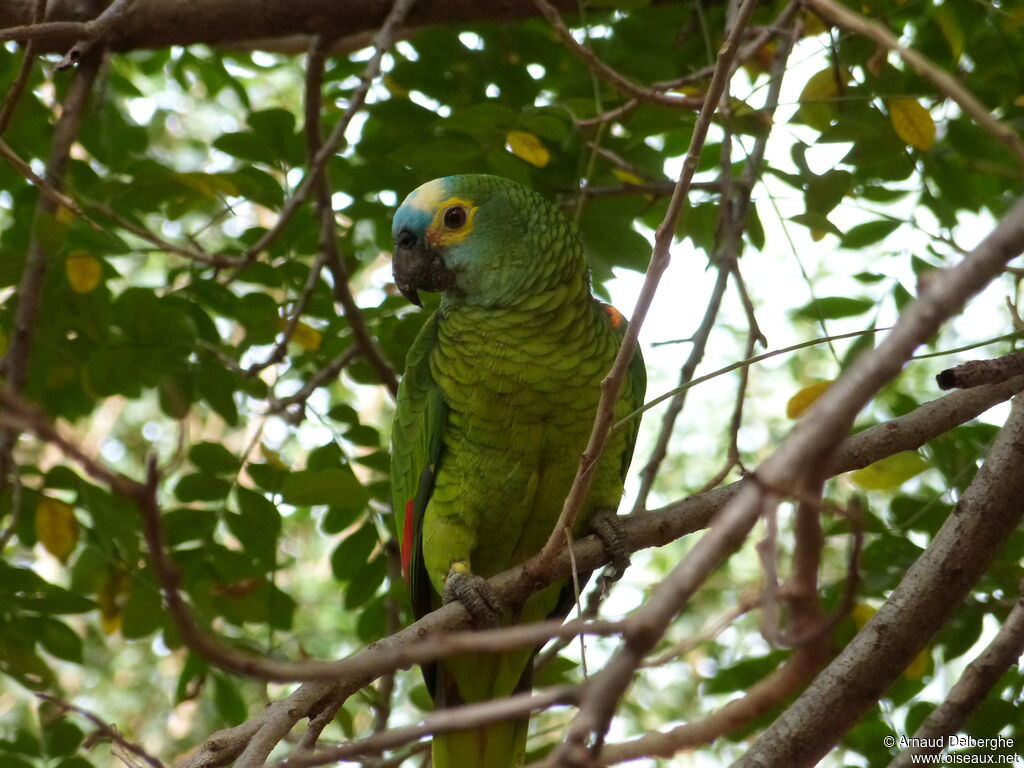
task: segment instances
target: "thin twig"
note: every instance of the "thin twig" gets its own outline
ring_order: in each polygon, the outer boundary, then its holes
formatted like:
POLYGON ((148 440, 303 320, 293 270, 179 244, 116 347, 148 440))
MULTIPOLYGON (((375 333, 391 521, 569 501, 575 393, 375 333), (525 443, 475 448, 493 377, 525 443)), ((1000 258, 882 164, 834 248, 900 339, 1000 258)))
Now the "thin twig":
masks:
POLYGON ((736 51, 736 42, 756 1, 747 0, 743 7, 745 12, 720 50, 719 64, 694 127, 690 144, 677 185, 664 218, 655 233, 655 243, 650 262, 634 311, 612 367, 601 386, 601 394, 590 438, 581 458, 577 472, 555 527, 541 552, 541 561, 550 561, 562 545, 562 529, 571 530, 592 482, 594 471, 606 444, 612 425, 616 400, 628 367, 638 346, 638 335, 649 310, 661 279, 671 259, 670 249, 704 142, 736 51))
MULTIPOLYGON (((3 104, 0 108, 0 136, 6 131, 17 104, 29 79, 36 56, 36 44, 33 39, 26 43, 24 54, 18 71, 5 96, 3 104)), ((33 24, 39 24, 45 16, 47 0, 36 0, 32 18, 33 24)))
MULTIPOLYGON (((737 50, 737 44, 756 5, 756 0, 743 0, 733 26, 719 51, 718 62, 703 105, 696 121, 677 187, 662 223, 655 233, 655 246, 637 305, 611 371, 602 383, 602 392, 591 436, 555 529, 540 555, 541 560, 551 559, 561 544, 560 529, 572 529, 575 518, 589 489, 594 469, 607 441, 612 426, 614 406, 623 378, 637 346, 637 336, 652 302, 660 280, 670 260, 670 248, 709 127, 728 79, 737 50)), ((609 666, 592 680, 595 695, 588 697, 570 727, 564 743, 551 754, 551 765, 570 764, 582 755, 595 756, 602 746, 605 733, 623 692, 643 654, 656 642, 656 637, 645 635, 627 640, 626 645, 630 650, 628 675, 623 676, 608 672, 609 666)))
POLYGON ((359 356, 360 351, 357 347, 351 346, 310 377, 301 388, 291 395, 283 398, 271 398, 268 413, 273 414, 278 414, 295 405, 303 404, 316 389, 332 380, 353 360, 359 356))
POLYGON ((1002 381, 1024 372, 1024 350, 992 359, 972 361, 958 365, 940 372, 935 378, 940 389, 946 390, 954 388, 968 388, 990 383, 1002 381))
POLYGON ((82 59, 96 44, 109 38, 126 16, 126 9, 135 0, 114 0, 103 11, 100 15, 86 23, 84 39, 74 44, 57 65, 57 69, 64 69, 71 66, 82 59))
MULTIPOLYGON (((324 172, 327 164, 346 143, 345 133, 353 118, 363 107, 369 88, 379 74, 384 55, 394 40, 397 32, 416 0, 396 0, 373 40, 374 52, 366 64, 360 78, 360 84, 353 92, 346 110, 310 162, 308 172, 299 185, 283 206, 274 225, 257 240, 242 257, 243 265, 228 281, 235 279, 242 270, 256 259, 282 232, 293 216, 315 190, 320 177, 324 172)), ((307 125, 307 135, 311 126, 307 125)))
POLYGON ((703 98, 667 94, 636 84, 598 58, 589 48, 577 42, 554 6, 545 0, 534 0, 535 4, 551 25, 567 48, 584 62, 589 70, 624 93, 640 101, 685 109, 696 109, 701 107, 704 102, 703 98))
POLYGON ((291 311, 289 318, 280 338, 265 360, 251 364, 245 371, 246 376, 253 376, 269 367, 282 361, 286 354, 288 346, 300 322, 302 316, 305 312, 319 283, 320 275, 326 261, 322 251, 317 254, 312 264, 305 284, 291 311))
MULTIPOLYGON (((20 394, 27 382, 30 355, 47 272, 51 261, 50 249, 39 235, 38 227, 48 227, 47 219, 55 215, 59 205, 44 193, 37 204, 34 229, 17 294, 18 300, 9 344, 3 367, 6 384, 15 395, 20 394)), ((70 86, 64 100, 61 113, 54 129, 45 176, 47 184, 58 190, 63 184, 64 173, 85 112, 89 94, 101 64, 99 56, 90 56, 83 61, 70 86)), ((0 429, 0 492, 7 483, 14 445, 18 433, 9 429, 0 429)))
MULTIPOLYGON (((338 248, 329 173, 324 167, 317 175, 314 186, 315 203, 320 224, 319 252, 318 263, 321 259, 331 272, 335 299, 342 305, 345 317, 360 353, 374 370, 393 397, 397 397, 398 379, 394 370, 384 357, 368 329, 363 313, 354 298, 349 283, 349 274, 338 248)), ((323 146, 319 119, 322 103, 322 84, 324 60, 330 41, 318 37, 310 53, 307 70, 305 111, 306 115, 305 132, 310 163, 314 164, 321 155, 323 146)))
POLYGON ((146 751, 140 746, 126 739, 115 726, 105 721, 94 713, 62 699, 43 692, 35 692, 37 697, 54 705, 64 711, 73 712, 85 718, 93 724, 99 732, 126 751, 141 759, 153 768, 167 768, 166 764, 146 751))
POLYGON ((428 736, 455 731, 521 717, 535 711, 549 709, 554 706, 575 703, 579 697, 578 686, 560 686, 536 694, 522 693, 507 697, 459 707, 440 709, 425 717, 421 724, 400 727, 376 734, 360 741, 352 742, 309 754, 298 754, 290 756, 287 760, 274 764, 271 768, 310 768, 335 763, 360 756, 380 754, 386 750, 397 748, 428 736))
POLYGON ((145 227, 137 224, 105 204, 93 200, 83 199, 82 204, 88 209, 112 221, 121 228, 143 239, 162 251, 180 256, 204 264, 218 268, 229 268, 241 266, 242 262, 241 257, 218 254, 211 254, 198 247, 190 247, 173 243, 160 237, 145 227))

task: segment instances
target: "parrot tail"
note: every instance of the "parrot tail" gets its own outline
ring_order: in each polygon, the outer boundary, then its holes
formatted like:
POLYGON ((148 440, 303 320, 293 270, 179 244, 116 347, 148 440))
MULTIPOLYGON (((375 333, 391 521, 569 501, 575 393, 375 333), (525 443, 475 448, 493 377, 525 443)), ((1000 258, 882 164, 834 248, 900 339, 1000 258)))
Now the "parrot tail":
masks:
POLYGON ((512 721, 503 721, 465 731, 457 731, 436 735, 433 740, 432 749, 433 768, 517 768, 524 764, 528 721, 527 717, 512 721))
MULTIPOLYGON (((432 768, 520 768, 524 765, 528 730, 529 716, 501 721, 478 727, 434 735, 432 745, 432 768)), ((436 705, 441 708, 460 705, 464 703, 454 679, 446 673, 442 663, 425 670, 429 684, 437 694, 436 705)), ((531 691, 533 675, 532 663, 536 648, 529 651, 503 655, 505 660, 518 656, 518 662, 513 662, 513 667, 521 671, 515 689, 505 694, 531 691)), ((497 670, 503 657, 499 655, 490 657, 472 656, 454 660, 467 662, 470 669, 475 670, 477 680, 493 680, 499 677, 497 670)), ((499 697, 498 692, 491 690, 492 697, 499 697)))

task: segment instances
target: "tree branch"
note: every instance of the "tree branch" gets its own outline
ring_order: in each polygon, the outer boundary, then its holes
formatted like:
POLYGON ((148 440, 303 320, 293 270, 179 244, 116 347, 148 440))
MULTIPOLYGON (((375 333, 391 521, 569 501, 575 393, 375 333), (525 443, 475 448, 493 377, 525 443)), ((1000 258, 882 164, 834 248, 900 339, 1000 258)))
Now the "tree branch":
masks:
POLYGON ((697 109, 703 105, 704 98, 667 94, 654 89, 636 84, 598 58, 589 48, 577 42, 561 17, 557 9, 547 0, 534 0, 536 6, 545 17, 567 48, 584 62, 587 68, 599 78, 609 83, 618 90, 632 97, 638 101, 685 109, 697 109))
MULTIPOLYGON (((569 748, 554 755, 553 762, 575 760, 583 765, 593 739, 597 744, 643 657, 664 633, 665 628, 717 566, 741 546, 760 514, 779 503, 784 496, 813 494, 825 476, 824 468, 844 434, 849 430, 857 413, 884 383, 895 377, 917 346, 933 336, 943 321, 959 312, 965 301, 1001 273, 1006 263, 1024 248, 1024 200, 1020 200, 996 227, 958 266, 935 274, 918 300, 909 305, 885 340, 878 347, 858 358, 837 382, 820 397, 776 451, 758 469, 751 482, 745 482, 717 516, 711 528, 656 588, 645 604, 627 617, 624 643, 601 672, 591 680, 589 692, 567 738, 569 748)), ((789 759, 770 764, 793 764, 789 759)), ((806 737, 792 742, 808 743, 806 737)))
MULTIPOLYGON (((289 52, 307 50, 311 39, 320 34, 336 39, 351 36, 366 46, 365 33, 380 27, 392 6, 391 0, 368 0, 358 3, 339 3, 334 0, 291 0, 287 3, 267 2, 259 4, 259 13, 254 13, 252 0, 204 0, 187 4, 188 13, 182 13, 182 5, 164 0, 134 0, 116 30, 117 36, 103 41, 113 50, 120 51, 200 44, 244 47, 271 42, 289 52)), ((83 17, 83 3, 78 0, 50 0, 46 23, 32 24, 35 0, 3 0, 0 4, 0 41, 33 39, 39 42, 38 52, 63 52, 89 35, 89 19, 83 17)), ((505 0, 498 5, 467 0, 434 0, 423 4, 409 19, 409 25, 416 27, 437 23, 470 23, 478 21, 512 21, 538 15, 532 0, 505 0)), ((552 0, 561 12, 573 12, 579 9, 575 0, 552 0)))
MULTIPOLYGON (((277 238, 297 211, 316 190, 328 162, 345 144, 345 133, 353 118, 363 107, 369 88, 380 72, 383 56, 395 39, 395 35, 414 4, 416 0, 396 0, 374 37, 374 53, 367 62, 360 77, 361 82, 353 92, 347 108, 327 138, 321 143, 309 163, 309 169, 302 181, 283 206, 274 225, 253 244, 242 257, 242 266, 231 279, 233 279, 277 238)), ((302 0, 295 0, 280 6, 290 13, 297 14, 302 0)), ((262 15, 243 10, 243 15, 250 17, 262 15)), ((306 123, 307 140, 314 126, 306 123)), ((314 129, 319 132, 319 119, 314 129)), ((333 14, 342 12, 340 6, 333 14)), ((324 40, 330 36, 324 33, 324 40)), ((360 11, 366 10, 360 5, 360 11)))
POLYGON ((579 466, 557 522, 539 556, 542 562, 550 562, 562 547, 564 532, 571 530, 592 483, 594 471, 607 443, 613 421, 615 404, 626 372, 638 345, 638 335, 652 303, 661 278, 671 259, 670 249, 703 145, 720 97, 725 87, 736 52, 737 43, 756 1, 746 0, 734 27, 720 49, 718 64, 694 127, 689 148, 674 192, 664 218, 655 233, 655 244, 645 278, 632 316, 612 367, 602 383, 601 394, 591 434, 579 462, 579 466))
MULTIPOLYGON (((934 739, 954 735, 1008 669, 1018 663, 1024 651, 1024 581, 1020 586, 1022 591, 1008 616, 991 642, 968 666, 942 703, 931 712, 914 734, 914 739, 934 739)), ((936 754, 942 750, 938 748, 911 747, 903 751, 889 764, 889 768, 907 768, 915 763, 913 755, 936 754)))
MULTIPOLYGON (((20 394, 27 383, 29 360, 46 275, 54 255, 39 234, 40 228, 49 228, 51 220, 58 210, 58 202, 44 193, 38 201, 29 249, 17 294, 17 306, 8 350, 3 362, 3 374, 6 384, 14 394, 20 394)), ((100 67, 101 59, 97 55, 85 59, 76 73, 63 102, 61 114, 55 126, 45 176, 46 184, 59 192, 70 155, 72 143, 76 140, 90 92, 100 67)), ((12 429, 0 429, 0 491, 6 486, 12 460, 12 451, 18 435, 12 429)))
POLYGON ((1019 504, 1024 488, 1024 397, 1016 396, 1007 423, 996 438, 982 466, 956 508, 880 610, 788 710, 765 731, 746 754, 733 765, 743 768, 784 765, 798 768, 815 764, 862 714, 879 699, 945 621, 983 573, 994 556, 1024 515, 1024 505, 1019 504))
MULTIPOLYGON (((343 661, 287 663, 231 654, 225 659, 212 659, 234 673, 285 681, 307 679, 307 683, 240 726, 213 734, 181 768, 214 768, 234 761, 261 727, 276 731, 287 721, 293 724, 322 710, 324 699, 351 693, 388 671, 435 659, 448 653, 458 654, 476 650, 531 646, 551 637, 574 635, 584 630, 607 634, 621 631, 621 625, 605 623, 527 625, 484 633, 436 634, 470 627, 470 617, 457 602, 431 613, 410 626, 343 661)), ((843 441, 826 470, 831 475, 858 469, 894 453, 915 448, 959 424, 969 420, 1024 389, 1024 375, 1005 382, 953 392, 921 406, 906 415, 863 431, 843 441)), ((742 484, 737 482, 622 521, 625 540, 630 551, 661 546, 706 526, 717 510, 736 495, 742 484)), ((126 499, 138 499, 143 485, 109 469, 59 433, 47 417, 5 388, 0 387, 0 427, 17 427, 58 448, 88 474, 126 499)), ((570 557, 565 551, 547 571, 534 559, 490 581, 500 599, 510 602, 521 600, 538 587, 570 575, 570 557)), ((608 562, 602 544, 592 535, 574 542, 573 553, 579 570, 595 570, 608 562)), ((207 648, 192 648, 205 657, 207 648)))

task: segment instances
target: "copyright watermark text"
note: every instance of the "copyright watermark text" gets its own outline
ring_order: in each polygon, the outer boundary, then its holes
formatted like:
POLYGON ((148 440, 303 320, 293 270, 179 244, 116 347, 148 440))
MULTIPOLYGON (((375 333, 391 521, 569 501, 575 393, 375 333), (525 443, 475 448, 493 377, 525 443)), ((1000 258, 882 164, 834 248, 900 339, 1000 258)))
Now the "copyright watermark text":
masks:
POLYGON ((1021 757, 1015 750, 1014 739, 1008 737, 976 738, 969 735, 956 734, 931 738, 919 738, 903 735, 899 736, 889 735, 884 738, 884 745, 889 748, 912 749, 916 751, 911 756, 911 762, 915 764, 980 764, 1013 765, 1021 762, 1021 757), (951 752, 945 750, 962 750, 960 749, 987 750, 987 752, 951 752), (917 750, 929 750, 925 752, 917 750))

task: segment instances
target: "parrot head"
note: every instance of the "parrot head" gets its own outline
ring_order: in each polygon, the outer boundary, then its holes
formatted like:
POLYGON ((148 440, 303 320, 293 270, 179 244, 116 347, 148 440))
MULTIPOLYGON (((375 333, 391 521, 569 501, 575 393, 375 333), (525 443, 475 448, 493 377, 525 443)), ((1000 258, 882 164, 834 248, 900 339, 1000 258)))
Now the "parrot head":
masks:
POLYGON ((392 233, 394 238, 393 273, 399 292, 416 305, 421 305, 418 290, 443 291, 448 300, 484 306, 501 306, 574 277, 586 279, 587 269, 577 234, 561 213, 534 191, 502 177, 470 174, 439 178, 423 184, 407 196, 394 216, 392 233))

